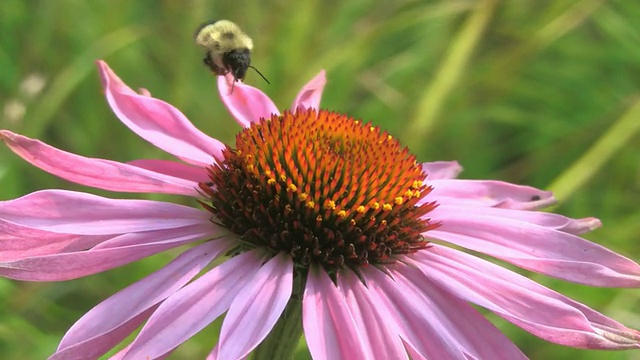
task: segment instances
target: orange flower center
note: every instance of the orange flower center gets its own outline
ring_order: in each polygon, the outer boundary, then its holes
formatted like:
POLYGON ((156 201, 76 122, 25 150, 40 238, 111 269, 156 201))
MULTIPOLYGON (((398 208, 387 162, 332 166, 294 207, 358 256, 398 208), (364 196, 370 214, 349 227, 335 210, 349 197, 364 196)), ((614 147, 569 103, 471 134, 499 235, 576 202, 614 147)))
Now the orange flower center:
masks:
POLYGON ((243 245, 250 248, 265 247, 274 252, 285 252, 291 255, 298 267, 306 268, 313 263, 319 263, 331 273, 344 265, 353 268, 362 265, 394 262, 393 255, 411 253, 429 246, 421 234, 438 226, 429 222, 424 216, 435 207, 435 203, 416 204, 432 189, 423 184, 426 175, 414 156, 395 139, 378 128, 343 115, 326 111, 304 110, 263 119, 237 134, 235 149, 227 147, 220 162, 208 168, 211 182, 200 184, 200 189, 209 198, 204 206, 215 215, 215 221, 223 224, 241 237, 243 245))

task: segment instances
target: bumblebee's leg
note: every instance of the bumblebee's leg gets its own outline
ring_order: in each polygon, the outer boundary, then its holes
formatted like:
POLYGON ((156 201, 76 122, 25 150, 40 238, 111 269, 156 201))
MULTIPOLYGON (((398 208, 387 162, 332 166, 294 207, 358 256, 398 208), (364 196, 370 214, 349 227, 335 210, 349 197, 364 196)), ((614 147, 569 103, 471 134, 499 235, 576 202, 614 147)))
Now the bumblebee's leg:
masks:
POLYGON ((224 75, 229 71, 226 69, 218 66, 213 59, 211 52, 207 52, 206 55, 203 60, 204 64, 214 73, 217 75, 224 75))

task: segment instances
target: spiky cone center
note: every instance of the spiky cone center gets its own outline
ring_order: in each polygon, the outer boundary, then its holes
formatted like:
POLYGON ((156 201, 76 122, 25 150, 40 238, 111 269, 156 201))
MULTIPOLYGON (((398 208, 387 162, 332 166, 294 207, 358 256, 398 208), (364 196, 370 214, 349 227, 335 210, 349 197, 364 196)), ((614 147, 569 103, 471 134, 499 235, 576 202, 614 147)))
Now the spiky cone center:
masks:
POLYGON ((431 188, 422 183, 426 176, 415 157, 395 139, 378 128, 338 113, 321 110, 301 110, 295 113, 288 112, 254 123, 237 135, 235 149, 227 147, 218 163, 208 168, 210 182, 200 184, 201 191, 208 198, 202 204, 214 214, 213 218, 239 235, 245 248, 266 247, 275 253, 284 252, 290 255, 299 269, 305 269, 314 263, 321 264, 330 274, 345 266, 353 268, 368 264, 380 264, 394 262, 394 255, 411 253, 429 246, 422 234, 438 225, 429 222, 425 215, 436 206, 433 202, 418 202, 430 192, 431 188))

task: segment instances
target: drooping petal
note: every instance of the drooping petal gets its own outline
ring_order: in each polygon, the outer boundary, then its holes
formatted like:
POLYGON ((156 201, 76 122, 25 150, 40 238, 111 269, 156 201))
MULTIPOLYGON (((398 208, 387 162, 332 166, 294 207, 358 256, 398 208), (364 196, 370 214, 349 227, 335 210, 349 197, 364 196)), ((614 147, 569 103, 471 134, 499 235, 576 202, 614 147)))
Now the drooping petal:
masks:
POLYGON ((577 235, 592 231, 601 227, 603 225, 599 219, 592 217, 587 218, 575 219, 570 219, 563 227, 557 230, 572 234, 577 235))
POLYGON ((153 310, 157 304, 176 292, 198 274, 216 257, 224 250, 228 243, 218 242, 206 242, 184 252, 166 266, 115 294, 96 306, 88 312, 69 329, 58 346, 54 359, 64 359, 69 357, 71 353, 82 354, 84 358, 96 358, 111 349, 127 336, 149 316, 148 310, 153 310))
POLYGON ((67 180, 83 185, 106 190, 124 192, 134 192, 163 193, 196 196, 195 183, 179 177, 169 175, 114 161, 92 158, 87 158, 57 149, 39 141, 16 134, 6 130, 0 130, 0 137, 9 147, 15 153, 33 165, 47 172, 67 180))
MULTIPOLYGON (((130 346, 129 344, 128 346, 121 350, 117 353, 109 358, 109 360, 122 360, 128 351, 130 346)), ((162 355, 155 357, 154 360, 163 360, 168 358, 172 353, 175 349, 173 349, 162 355)))
POLYGON ((442 180, 432 180, 428 176, 427 184, 433 186, 431 193, 423 200, 428 201, 436 201, 440 204, 451 204, 463 206, 493 207, 524 210, 532 210, 546 207, 555 203, 556 201, 551 192, 540 190, 532 187, 516 185, 499 181, 469 180, 448 179, 442 180))
POLYGON ((427 179, 428 181, 444 179, 451 179, 456 178, 459 173, 463 170, 462 166, 456 161, 439 161, 435 162, 426 162, 422 164, 422 168, 427 175, 427 179))
MULTIPOLYGON (((218 359, 240 359, 248 356, 251 351, 266 337, 278 320, 291 296, 293 285, 293 263, 291 258, 288 254, 280 253, 264 264, 251 280, 240 292, 231 305, 222 325, 219 341, 219 348, 218 359)), ((295 341, 298 339, 287 339, 287 341, 295 341)))
POLYGON ((424 301, 415 290, 391 279, 388 275, 373 267, 363 267, 362 275, 369 285, 369 289, 379 307, 379 310, 388 316, 388 320, 406 343, 425 358, 430 359, 437 359, 441 358, 467 360, 457 341, 443 331, 440 323, 447 320, 448 315, 439 313, 435 309, 428 307, 429 303, 424 301))
POLYGON ((520 221, 537 225, 550 229, 576 235, 595 230, 601 226, 601 222, 595 218, 574 219, 561 215, 553 213, 534 211, 526 211, 496 208, 470 207, 449 204, 445 205, 440 205, 428 213, 428 217, 442 221, 446 220, 448 216, 463 212, 469 217, 478 216, 489 216, 520 221))
POLYGON ((205 169, 173 161, 152 159, 140 159, 127 162, 127 164, 155 172, 182 179, 188 180, 195 188, 197 183, 207 181, 209 180, 205 169))
POLYGON ((258 89, 240 82, 236 82, 232 89, 227 82, 222 76, 218 76, 218 88, 220 96, 224 104, 232 115, 241 126, 245 128, 249 127, 251 123, 257 122, 261 118, 268 118, 273 114, 279 115, 280 113, 277 107, 268 96, 258 89))
POLYGON ((137 94, 124 83, 108 66, 103 60, 97 62, 107 99, 113 111, 124 124, 137 134, 159 148, 193 165, 206 166, 216 162, 216 158, 222 158, 221 153, 225 146, 219 141, 201 132, 177 109, 164 101, 148 96, 137 94))
POLYGON ((255 275, 258 271, 265 255, 260 251, 254 250, 236 256, 215 267, 196 280, 176 292, 170 297, 156 310, 135 339, 122 359, 153 359, 164 354, 182 343, 208 325, 227 310, 238 294, 255 275))
POLYGON ((570 299, 518 274, 482 259, 456 250, 434 244, 429 251, 421 251, 406 257, 407 262, 416 261, 426 277, 460 298, 486 308, 527 331, 547 341, 571 347, 591 349, 640 349, 640 332, 630 329, 584 305, 570 299))
POLYGON ((82 250, 90 248, 103 241, 110 239, 112 236, 86 236, 55 233, 19 226, 8 222, 0 221, 0 261, 10 261, 22 259, 30 257, 82 250))
POLYGON ((428 279, 417 269, 398 262, 397 264, 389 268, 389 273, 398 284, 402 284, 403 288, 410 289, 414 295, 422 299, 425 311, 434 311, 434 317, 438 317, 437 328, 438 332, 449 337, 458 343, 459 347, 466 357, 476 359, 501 359, 505 360, 526 359, 525 355, 498 329, 473 307, 456 297, 428 279))
POLYGON ((107 333, 95 337, 79 343, 71 345, 63 349, 58 350, 47 359, 50 360, 86 359, 97 359, 121 342, 138 328, 153 312, 157 308, 157 304, 128 319, 127 321, 112 329, 107 333))
MULTIPOLYGON (((218 356, 219 354, 219 347, 220 343, 217 343, 215 347, 212 350, 207 356, 205 359, 206 360, 210 360, 225 359, 218 356)), ((249 356, 241 358, 238 360, 245 360, 249 358, 249 356)))
POLYGON ((568 233, 536 224, 557 216, 561 222, 564 218, 555 214, 493 209, 466 208, 462 206, 441 206, 430 213, 431 218, 442 223, 439 228, 428 232, 428 236, 443 240, 463 247, 490 255, 529 270, 573 282, 602 287, 640 287, 640 265, 602 246, 568 233), (532 221, 527 221, 528 216, 532 221))
POLYGON ((379 305, 373 301, 372 296, 362 282, 352 270, 344 270, 338 274, 338 287, 345 298, 350 311, 363 338, 365 346, 371 349, 371 353, 382 359, 408 359, 408 355, 398 334, 389 326, 389 322, 385 315, 380 311, 379 305))
POLYGON ((176 204, 146 200, 118 200, 105 198, 90 194, 61 190, 45 190, 32 193, 17 199, 0 202, 0 220, 26 227, 53 232, 83 235, 104 235, 177 228, 181 227, 209 222, 209 216, 206 212, 194 208, 176 204))
POLYGON ((9 261, 0 261, 0 276, 25 281, 61 281, 73 279, 112 269, 161 252, 190 243, 212 237, 215 229, 206 224, 199 224, 180 228, 136 233, 130 233, 115 237, 102 243, 90 250, 81 250, 50 255, 35 256, 9 261))
POLYGON ((217 354, 218 356, 218 344, 216 344, 216 345, 212 350, 207 356, 205 359, 206 360, 216 360, 218 359, 217 354))
POLYGON ((321 70, 319 74, 309 81, 300 91, 296 97, 290 110, 291 112, 295 112, 300 106, 304 109, 312 108, 315 109, 320 109, 320 103, 322 94, 327 81, 326 78, 326 74, 325 70, 321 70))
POLYGON ((313 359, 320 360, 343 359, 372 359, 371 349, 367 348, 346 303, 344 298, 323 269, 317 266, 312 266, 309 271, 303 297, 303 327, 308 346, 313 359))
MULTIPOLYGON (((109 358, 109 360, 122 360, 128 351, 130 347, 130 344, 124 348, 114 355, 109 358)), ((168 352, 165 354, 155 357, 154 360, 163 360, 169 357, 175 349, 172 349, 172 350, 168 352)))

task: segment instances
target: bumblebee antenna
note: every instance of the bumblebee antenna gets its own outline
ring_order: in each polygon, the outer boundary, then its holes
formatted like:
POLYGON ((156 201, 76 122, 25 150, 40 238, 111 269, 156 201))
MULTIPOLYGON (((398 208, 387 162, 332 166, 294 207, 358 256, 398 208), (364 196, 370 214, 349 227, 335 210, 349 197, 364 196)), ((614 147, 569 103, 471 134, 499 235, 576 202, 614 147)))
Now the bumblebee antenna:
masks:
POLYGON ((252 68, 255 72, 256 71, 269 85, 270 83, 266 78, 259 70, 254 67, 250 65, 248 67, 252 68))

